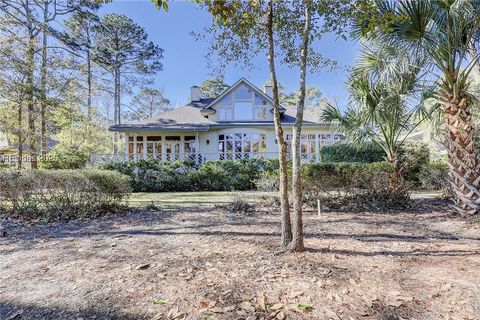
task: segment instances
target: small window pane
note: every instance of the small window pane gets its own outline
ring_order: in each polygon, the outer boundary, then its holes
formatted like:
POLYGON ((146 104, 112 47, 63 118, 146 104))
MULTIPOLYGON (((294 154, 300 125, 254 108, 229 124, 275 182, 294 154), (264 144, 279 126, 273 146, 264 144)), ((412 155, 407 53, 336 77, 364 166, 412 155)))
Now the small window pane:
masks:
POLYGON ((161 136, 147 136, 147 141, 161 141, 161 136))
POLYGON ((229 94, 227 95, 219 101, 219 105, 227 106, 231 105, 232 101, 232 96, 233 95, 229 94))
POLYGON ((147 153, 152 154, 154 149, 154 144, 152 143, 147 143, 147 153))
POLYGON ((260 95, 255 94, 255 104, 258 105, 266 105, 266 100, 259 96, 260 95))
POLYGON ((167 136, 165 139, 169 141, 178 141, 180 140, 180 136, 167 136))
POLYGON ((249 88, 248 88, 244 85, 242 85, 236 89, 235 94, 235 99, 245 100, 246 99, 252 99, 252 94, 249 88))
POLYGON ((137 141, 143 141, 143 136, 137 136, 137 141))

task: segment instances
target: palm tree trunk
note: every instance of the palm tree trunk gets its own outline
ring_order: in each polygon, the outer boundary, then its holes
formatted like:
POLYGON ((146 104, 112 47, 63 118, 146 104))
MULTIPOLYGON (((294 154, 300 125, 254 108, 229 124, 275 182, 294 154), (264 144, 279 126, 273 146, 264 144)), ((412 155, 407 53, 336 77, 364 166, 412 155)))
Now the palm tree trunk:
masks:
POLYGON ((443 99, 443 108, 446 134, 445 145, 448 151, 449 171, 450 184, 454 195, 454 203, 453 207, 462 215, 471 215, 480 213, 480 192, 479 188, 480 180, 480 163, 478 157, 478 151, 475 144, 473 123, 470 111, 470 100, 465 96, 457 98, 451 93, 446 92, 440 95, 443 99))
POLYGON ((281 243, 283 249, 286 249, 292 239, 292 232, 289 206, 288 191, 288 170, 286 157, 287 147, 284 137, 283 129, 281 123, 279 96, 278 85, 276 74, 274 45, 273 28, 273 0, 269 0, 269 7, 267 27, 268 39, 268 57, 270 73, 270 77, 272 82, 273 88, 274 116, 275 132, 279 150, 279 192, 281 211, 282 222, 281 243))
POLYGON ((297 105, 296 118, 293 129, 293 134, 292 145, 293 149, 292 176, 293 210, 292 236, 293 236, 290 247, 291 251, 297 252, 301 252, 305 250, 304 244, 303 219, 303 196, 301 178, 301 165, 300 144, 303 121, 303 116, 305 104, 306 78, 307 60, 309 47, 309 43, 311 24, 311 5, 309 0, 305 0, 305 22, 302 47, 300 61, 300 93, 297 105))

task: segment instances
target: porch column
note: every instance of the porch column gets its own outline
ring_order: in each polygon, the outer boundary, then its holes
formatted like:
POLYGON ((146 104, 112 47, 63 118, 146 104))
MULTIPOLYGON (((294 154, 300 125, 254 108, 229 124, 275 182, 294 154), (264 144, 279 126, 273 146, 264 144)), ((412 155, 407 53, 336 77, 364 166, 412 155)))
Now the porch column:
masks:
POLYGON ((129 132, 126 132, 125 135, 125 146, 123 160, 126 161, 128 160, 129 152, 129 132))
POLYGON ((145 135, 143 135, 143 159, 147 159, 147 136, 145 135))
POLYGON ((195 132, 195 162, 198 166, 199 162, 199 148, 200 146, 199 141, 198 132, 195 132))
POLYGON ((184 146, 185 142, 185 138, 184 136, 180 136, 180 150, 179 150, 180 152, 179 159, 185 159, 185 150, 184 146))
POLYGON ((166 140, 165 142, 166 136, 164 135, 162 135, 162 150, 161 161, 166 160, 166 140))
POLYGON ((138 156, 137 139, 137 134, 134 134, 133 139, 133 143, 134 149, 133 147, 134 155, 134 160, 136 161, 138 160, 138 156))

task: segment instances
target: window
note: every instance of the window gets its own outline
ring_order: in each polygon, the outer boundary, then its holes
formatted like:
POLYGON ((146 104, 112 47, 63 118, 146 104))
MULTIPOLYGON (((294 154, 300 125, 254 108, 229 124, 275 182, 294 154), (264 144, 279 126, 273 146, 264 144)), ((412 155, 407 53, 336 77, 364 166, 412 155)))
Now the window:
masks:
POLYGON ((265 105, 267 104, 266 100, 261 97, 257 94, 255 94, 255 104, 258 105, 265 105))
POLYGON ((192 154, 196 153, 197 146, 195 136, 185 136, 184 139, 184 152, 187 154, 192 154))
POLYGON ((234 105, 234 119, 237 120, 252 120, 253 112, 252 103, 250 102, 236 102, 234 105))
POLYGON ((266 134, 250 133, 236 133, 232 134, 219 135, 218 151, 221 160, 243 159, 263 157, 266 151, 266 134))
POLYGON ((147 136, 146 141, 147 139, 147 145, 146 143, 147 151, 147 158, 160 160, 162 155, 162 137, 160 136, 147 136))
POLYGON ((251 100, 252 98, 252 94, 250 89, 244 85, 242 85, 238 87, 235 92, 235 99, 238 100, 251 100))
MULTIPOLYGON (((316 152, 317 144, 316 134, 302 134, 300 138, 300 152, 302 159, 313 159, 315 155, 316 152)), ((292 145, 293 135, 291 134, 287 134, 285 139, 287 144, 287 152, 290 153, 292 152, 292 145)))
POLYGON ((232 102, 232 94, 229 94, 227 95, 218 102, 219 105, 228 106, 230 106, 232 102))
POLYGON ((219 113, 219 120, 222 121, 227 121, 232 120, 232 110, 230 109, 218 109, 219 113))

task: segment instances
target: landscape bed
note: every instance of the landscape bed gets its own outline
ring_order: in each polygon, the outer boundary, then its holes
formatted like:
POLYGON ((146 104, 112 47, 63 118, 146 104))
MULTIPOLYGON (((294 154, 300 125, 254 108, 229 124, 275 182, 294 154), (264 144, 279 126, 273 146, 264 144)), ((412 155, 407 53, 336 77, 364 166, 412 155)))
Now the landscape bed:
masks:
POLYGON ((134 211, 125 215, 36 225, 27 225, 13 221, 3 221, 7 236, 0 239, 0 319, 278 319, 477 319, 480 312, 480 228, 477 221, 456 218, 441 200, 419 198, 411 209, 402 212, 370 213, 329 212, 318 216, 315 211, 305 214, 306 252, 299 254, 276 254, 279 242, 280 219, 276 213, 235 214, 218 206, 134 211))

